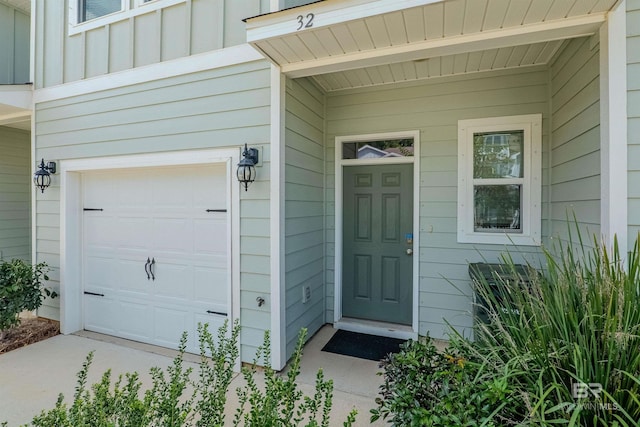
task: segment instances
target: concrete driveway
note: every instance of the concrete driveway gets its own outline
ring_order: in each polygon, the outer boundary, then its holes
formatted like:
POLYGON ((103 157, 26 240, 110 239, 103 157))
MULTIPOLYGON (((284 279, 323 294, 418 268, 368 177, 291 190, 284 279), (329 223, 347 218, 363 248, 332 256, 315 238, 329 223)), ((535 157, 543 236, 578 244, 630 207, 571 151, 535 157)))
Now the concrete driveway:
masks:
MULTIPOLYGON (((54 406, 59 393, 64 393, 66 402, 70 402, 73 396, 77 373, 89 352, 94 350, 94 359, 89 375, 89 384, 98 381, 106 369, 112 368, 112 378, 122 373, 138 371, 144 384, 150 384, 149 369, 154 366, 164 368, 170 365, 175 352, 165 349, 92 333, 77 335, 57 336, 0 356, 0 422, 7 421, 11 427, 27 423, 44 409, 49 409, 54 406)), ((375 362, 319 351, 335 331, 327 325, 322 329, 307 343, 302 360, 302 371, 298 379, 298 386, 308 395, 313 394, 316 373, 319 368, 323 369, 326 377, 334 380, 334 394, 332 414, 332 425, 341 425, 351 409, 358 409, 357 426, 369 425, 369 410, 375 406, 374 401, 382 378, 375 373, 379 370, 375 362)), ((231 414, 236 405, 235 389, 241 384, 242 378, 238 376, 231 383, 227 413, 231 414)), ((198 357, 187 355, 185 365, 197 368, 198 357)))

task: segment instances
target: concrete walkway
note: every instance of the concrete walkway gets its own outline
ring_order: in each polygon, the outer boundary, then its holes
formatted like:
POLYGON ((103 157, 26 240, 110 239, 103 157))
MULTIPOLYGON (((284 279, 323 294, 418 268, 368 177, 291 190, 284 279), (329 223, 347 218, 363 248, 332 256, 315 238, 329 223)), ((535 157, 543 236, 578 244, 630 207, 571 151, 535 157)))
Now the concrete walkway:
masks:
MULTIPOLYGON (((89 384, 96 383, 107 369, 112 368, 112 379, 122 373, 137 371, 145 385, 150 385, 149 369, 154 366, 164 368, 170 365, 175 352, 169 350, 96 334, 84 333, 80 335, 58 336, 5 354, 0 356, 0 422, 7 421, 11 427, 27 423, 44 409, 53 408, 59 393, 63 393, 67 402, 71 402, 76 382, 76 375, 89 352, 94 351, 94 360, 89 373, 89 384)), ((316 373, 319 368, 323 369, 326 378, 334 380, 334 392, 332 416, 332 425, 341 426, 347 415, 352 409, 358 409, 357 426, 369 425, 369 410, 375 406, 374 400, 382 380, 376 373, 380 370, 375 362, 320 351, 335 331, 326 325, 306 344, 302 361, 302 371, 298 379, 299 388, 307 395, 313 395, 316 373)), ((232 414, 237 404, 235 390, 242 382, 242 377, 236 376, 231 385, 228 400, 228 413, 232 414)), ((196 368, 197 356, 186 355, 187 365, 196 368)))

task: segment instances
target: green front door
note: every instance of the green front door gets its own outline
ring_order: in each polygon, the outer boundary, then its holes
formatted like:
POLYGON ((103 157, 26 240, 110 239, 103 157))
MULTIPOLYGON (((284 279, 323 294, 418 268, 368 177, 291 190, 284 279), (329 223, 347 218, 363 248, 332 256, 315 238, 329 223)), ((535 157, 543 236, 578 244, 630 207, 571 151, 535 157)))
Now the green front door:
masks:
POLYGON ((410 325, 412 321, 413 245, 413 164, 368 166, 344 166, 343 212, 342 309, 344 317, 356 318, 410 325))

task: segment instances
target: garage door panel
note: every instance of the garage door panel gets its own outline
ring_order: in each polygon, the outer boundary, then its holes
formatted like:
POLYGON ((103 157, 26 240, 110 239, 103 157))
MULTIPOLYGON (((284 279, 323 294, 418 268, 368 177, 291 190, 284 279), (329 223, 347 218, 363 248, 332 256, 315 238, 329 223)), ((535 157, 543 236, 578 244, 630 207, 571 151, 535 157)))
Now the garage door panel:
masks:
POLYGON ((189 254, 193 252, 193 226, 192 221, 182 218, 155 218, 153 221, 153 249, 160 251, 168 251, 189 254))
POLYGON ((83 178, 85 206, 104 210, 84 212, 84 287, 107 295, 98 302, 86 297, 85 328, 153 344, 176 348, 183 330, 189 333, 189 351, 197 351, 197 322, 210 322, 212 333, 222 324, 229 310, 228 234, 228 214, 224 212, 206 212, 207 209, 227 209, 227 193, 226 164, 211 166, 137 169, 86 174, 83 178), (145 269, 146 259, 154 259, 153 272, 156 280, 149 280, 145 269), (104 197, 97 196, 98 188, 106 189, 104 197))
POLYGON ((113 271, 111 275, 114 285, 119 291, 123 295, 130 298, 149 298, 151 294, 151 282, 147 277, 145 270, 146 259, 140 258, 138 259, 117 259, 115 264, 112 259, 111 268, 116 264, 116 271, 113 271))
POLYGON ((181 309, 174 307, 159 306, 154 309, 155 326, 154 339, 157 343, 164 346, 176 348, 182 334, 185 330, 190 336, 194 333, 190 328, 191 324, 190 319, 193 315, 186 309, 181 309))
POLYGON ((149 339, 149 332, 153 326, 153 308, 150 304, 137 302, 132 300, 122 300, 118 305, 117 319, 112 320, 118 324, 118 333, 126 338, 144 341, 149 339))
POLYGON ((91 247, 114 247, 116 243, 116 236, 113 232, 115 218, 110 216, 98 216, 94 214, 85 214, 85 230, 84 237, 85 245, 89 245, 91 247))
POLYGON ((179 264, 173 264, 158 260, 154 268, 154 272, 156 279, 152 284, 154 293, 160 298, 167 299, 167 298, 177 300, 176 302, 185 302, 193 299, 193 288, 194 284, 192 267, 179 264))
POLYGON ((153 227, 149 222, 148 218, 144 217, 121 216, 117 218, 117 224, 114 226, 116 231, 113 234, 117 236, 117 245, 119 249, 142 249, 146 250, 150 248, 153 234, 153 227))
MULTIPOLYGON (((195 283, 199 284, 195 288, 194 299, 208 305, 218 305, 226 307, 228 302, 228 292, 226 284, 228 281, 228 275, 226 270, 207 268, 195 268, 195 283)), ((221 311, 217 309, 215 311, 221 311)))
POLYGON ((194 248, 196 253, 219 254, 227 255, 227 228, 226 215, 220 219, 220 216, 224 214, 216 213, 211 213, 212 218, 194 219, 194 227, 196 231, 194 234, 194 248))
POLYGON ((90 295, 86 295, 84 308, 85 312, 85 328, 98 332, 108 334, 115 334, 117 325, 113 321, 117 316, 117 305, 112 298, 90 295))

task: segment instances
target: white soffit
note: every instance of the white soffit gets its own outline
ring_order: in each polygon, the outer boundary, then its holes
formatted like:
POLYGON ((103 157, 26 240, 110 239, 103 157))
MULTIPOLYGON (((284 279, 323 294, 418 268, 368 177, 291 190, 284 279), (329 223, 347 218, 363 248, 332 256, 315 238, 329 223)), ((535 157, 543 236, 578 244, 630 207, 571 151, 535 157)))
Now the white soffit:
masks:
POLYGON ((28 14, 30 14, 31 10, 31 0, 0 0, 0 3, 4 3, 28 14))
POLYGON ((328 91, 463 73, 546 64, 560 47, 563 39, 593 35, 605 21, 607 12, 616 4, 616 0, 402 0, 327 0, 321 2, 247 19, 247 40, 292 78, 316 75, 316 81, 328 91), (313 21, 309 28, 304 27, 311 17, 313 21))

